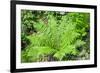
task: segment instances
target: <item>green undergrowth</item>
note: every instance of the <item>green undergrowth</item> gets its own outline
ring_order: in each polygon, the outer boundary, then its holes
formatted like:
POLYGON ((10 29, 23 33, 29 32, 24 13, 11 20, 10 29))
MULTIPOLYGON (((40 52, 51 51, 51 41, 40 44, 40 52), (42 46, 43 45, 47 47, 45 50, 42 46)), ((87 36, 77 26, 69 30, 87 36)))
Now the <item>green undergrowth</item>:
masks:
POLYGON ((53 12, 47 11, 49 12, 43 11, 36 11, 22 10, 21 19, 22 33, 21 39, 22 44, 21 61, 24 62, 36 62, 53 61, 61 61, 76 60, 89 59, 89 53, 90 48, 89 46, 89 42, 90 36, 89 38, 90 33, 89 28, 90 30, 90 25, 89 27, 90 22, 90 18, 89 13, 85 13, 71 12, 63 12, 65 13, 57 12, 53 12))

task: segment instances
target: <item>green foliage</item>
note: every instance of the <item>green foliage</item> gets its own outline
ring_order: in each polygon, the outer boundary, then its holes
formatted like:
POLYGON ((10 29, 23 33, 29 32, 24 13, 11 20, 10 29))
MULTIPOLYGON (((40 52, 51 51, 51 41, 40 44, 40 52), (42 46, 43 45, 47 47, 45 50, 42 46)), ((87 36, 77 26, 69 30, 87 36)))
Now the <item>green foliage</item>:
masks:
MULTIPOLYGON (((66 13, 68 12, 53 12, 47 11, 49 12, 43 11, 33 11, 23 10, 21 15, 22 17, 22 23, 21 23, 24 28, 22 26, 22 34, 23 33, 26 34, 25 37, 26 38, 28 39, 30 43, 24 47, 24 50, 22 50, 22 62, 34 62, 49 61, 53 61, 74 60, 78 60, 78 58, 82 59, 80 58, 87 52, 83 53, 82 54, 83 50, 90 52, 89 51, 89 28, 90 18, 89 13, 84 13, 72 12, 66 13), (31 31, 34 31, 30 34, 29 34, 30 32, 31 31), (29 29, 31 30, 29 31, 26 31, 29 29), (88 42, 88 47, 87 45, 88 42), (70 59, 69 57, 70 54, 70 59), (40 14, 37 14, 38 13, 40 14), (37 32, 34 32, 35 31, 37 32)), ((22 37, 22 41, 25 41, 23 39, 22 37)), ((89 53, 88 54, 89 56, 89 53)))

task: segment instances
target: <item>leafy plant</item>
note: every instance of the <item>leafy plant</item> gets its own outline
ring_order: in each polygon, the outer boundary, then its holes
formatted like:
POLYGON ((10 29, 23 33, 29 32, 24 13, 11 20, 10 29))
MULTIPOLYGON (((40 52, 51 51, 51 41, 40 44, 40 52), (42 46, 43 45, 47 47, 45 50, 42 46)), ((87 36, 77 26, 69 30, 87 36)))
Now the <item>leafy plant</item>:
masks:
MULTIPOLYGON (((84 56, 87 52, 83 53, 81 53, 85 50, 86 51, 88 50, 88 56, 89 54, 89 28, 90 18, 89 13, 67 12, 61 12, 39 11, 31 11, 27 12, 27 10, 23 10, 22 13, 22 25, 30 24, 31 21, 32 23, 32 27, 29 27, 30 25, 25 26, 25 28, 26 30, 28 29, 27 27, 31 28, 33 27, 35 28, 30 30, 35 31, 37 31, 34 33, 26 35, 26 37, 30 42, 22 51, 22 62, 34 62, 51 61, 61 61, 74 60, 83 59, 84 56), (40 16, 36 14, 34 13, 40 13, 40 16), (26 20, 27 22, 26 24, 25 22, 26 20), (29 16, 26 15, 30 14, 29 16), (26 18, 23 17, 27 16, 26 18), (26 12, 25 14, 23 13, 26 12), (88 42, 88 46, 87 44, 88 42), (31 19, 28 19, 29 18, 31 19), (24 18, 24 21, 23 20, 24 18)), ((24 32, 26 34, 30 32, 22 31, 22 33, 24 32)))

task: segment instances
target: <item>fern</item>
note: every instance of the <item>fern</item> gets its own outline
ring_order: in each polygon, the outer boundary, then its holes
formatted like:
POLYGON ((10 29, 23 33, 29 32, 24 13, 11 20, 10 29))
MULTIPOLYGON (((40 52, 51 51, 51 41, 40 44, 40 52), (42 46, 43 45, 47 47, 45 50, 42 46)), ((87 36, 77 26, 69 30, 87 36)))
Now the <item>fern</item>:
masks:
MULTIPOLYGON (((37 32, 27 36, 27 37, 30 41, 30 44, 26 47, 24 51, 22 51, 22 57, 24 60, 21 61, 24 62, 34 62, 38 61, 36 62, 43 61, 49 61, 48 59, 49 57, 55 60, 55 61, 70 60, 72 59, 67 57, 69 54, 74 56, 78 56, 81 52, 78 48, 80 48, 82 46, 87 44, 85 40, 82 39, 88 35, 87 31, 89 27, 89 14, 87 13, 66 13, 63 15, 59 15, 60 19, 58 21, 58 17, 56 16, 54 16, 54 12, 46 12, 47 17, 46 15, 45 17, 49 20, 45 21, 47 22, 46 24, 43 20, 39 19, 36 23, 35 21, 33 25, 37 32), (24 59, 26 58, 26 60, 24 59), (45 59, 47 60, 44 60, 45 59)), ((57 13, 59 14, 59 12, 57 13)))

